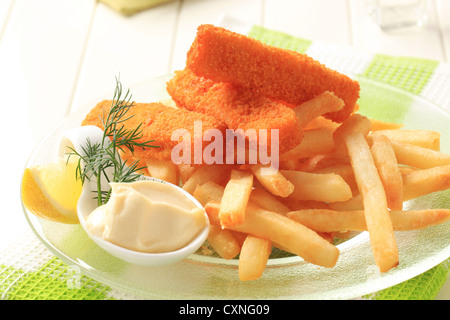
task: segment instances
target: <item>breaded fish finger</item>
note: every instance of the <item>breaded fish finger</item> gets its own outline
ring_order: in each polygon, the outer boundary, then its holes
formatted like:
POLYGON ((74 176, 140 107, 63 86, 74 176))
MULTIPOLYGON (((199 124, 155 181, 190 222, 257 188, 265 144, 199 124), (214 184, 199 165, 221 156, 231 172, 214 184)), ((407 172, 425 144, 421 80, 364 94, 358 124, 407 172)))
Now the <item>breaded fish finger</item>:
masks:
MULTIPOLYGON (((218 129, 225 135, 226 126, 223 122, 208 115, 183 109, 172 108, 160 103, 134 103, 127 114, 127 117, 132 115, 134 116, 123 122, 126 129, 133 130, 142 123, 142 137, 139 142, 154 140, 151 144, 159 147, 155 148, 147 148, 143 151, 142 148, 136 148, 133 155, 127 152, 124 154, 124 158, 138 159, 144 162, 147 159, 152 159, 171 160, 171 155, 172 149, 180 142, 171 140, 173 132, 178 129, 185 129, 190 133, 191 141, 191 155, 194 156, 194 121, 201 121, 202 127, 202 136, 207 129, 218 129)), ((111 108, 112 100, 104 100, 96 105, 87 115, 81 125, 94 125, 103 129, 102 117, 111 108)), ((203 150, 208 143, 203 142, 203 150)))
POLYGON ((205 78, 197 76, 188 69, 181 71, 177 71, 175 75, 167 84, 167 91, 178 106, 190 110, 210 115, 226 123, 229 129, 243 129, 241 130, 253 129, 257 132, 261 129, 266 129, 268 133, 267 146, 270 147, 270 133, 271 129, 278 129, 279 138, 278 142, 280 152, 285 152, 295 147, 301 142, 302 136, 302 129, 300 126, 300 122, 292 108, 284 104, 259 95, 255 95, 251 90, 239 88, 229 83, 217 83, 205 78))
POLYGON ((251 89, 259 94, 297 106, 306 101, 311 99, 325 91, 332 92, 344 101, 345 107, 339 111, 326 114, 327 118, 340 123, 354 111, 359 94, 359 83, 346 76, 326 67, 305 54, 300 53, 267 45, 257 40, 211 25, 200 25, 196 37, 189 50, 187 56, 186 65, 196 74, 210 79, 216 82, 228 82, 251 89))

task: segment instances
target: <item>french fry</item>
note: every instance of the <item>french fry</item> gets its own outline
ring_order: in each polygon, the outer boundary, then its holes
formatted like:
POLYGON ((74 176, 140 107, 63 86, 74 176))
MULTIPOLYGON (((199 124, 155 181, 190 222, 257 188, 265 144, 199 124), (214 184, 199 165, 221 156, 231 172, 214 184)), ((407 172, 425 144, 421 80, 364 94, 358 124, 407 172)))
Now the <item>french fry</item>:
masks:
POLYGON ((183 185, 189 178, 197 168, 189 164, 185 164, 181 163, 182 164, 177 165, 181 183, 183 185))
POLYGON ((403 206, 403 186, 402 175, 399 169, 396 157, 389 138, 382 134, 373 136, 373 143, 371 149, 374 162, 377 169, 386 194, 388 208, 392 210, 401 210, 403 206))
POLYGON ((280 169, 291 170, 295 170, 307 172, 313 172, 313 171, 318 169, 319 167, 320 162, 327 156, 323 155, 319 155, 317 156, 313 156, 309 158, 303 159, 302 159, 296 163, 298 164, 293 168, 290 169, 286 168, 282 168, 280 165, 280 169))
POLYGON ((437 151, 415 145, 400 142, 396 141, 391 141, 392 146, 393 146, 398 163, 422 169, 432 168, 432 167, 448 165, 450 164, 450 155, 437 151))
MULTIPOLYGON (((229 230, 231 232, 238 243, 241 249, 242 249, 242 246, 247 236, 247 234, 240 232, 232 230, 229 230)), ((228 230, 229 229, 222 229, 224 230, 228 230)))
POLYGON ((417 230, 444 223, 450 219, 450 209, 424 209, 422 210, 398 211, 391 211, 390 214, 391 220, 395 231, 402 231, 417 230))
POLYGON ((403 175, 403 197, 404 201, 413 199, 432 193, 449 189, 450 187, 450 165, 446 165, 427 169, 420 170, 416 170, 403 175))
POLYGON ((335 157, 343 157, 347 156, 347 149, 345 140, 348 135, 354 133, 359 132, 363 134, 363 136, 367 136, 371 129, 371 121, 366 117, 358 113, 354 113, 339 126, 334 132, 333 137, 335 144, 335 149, 334 153, 335 157))
MULTIPOLYGON (((244 223, 230 227, 231 230, 247 233, 262 238, 268 239, 280 245, 288 251, 298 255, 308 262, 318 265, 331 268, 336 264, 339 256, 339 250, 315 232, 299 223, 282 215, 262 209, 251 203, 248 203, 246 210, 244 223)), ((220 220, 218 216, 220 207, 220 203, 210 202, 204 207, 212 224, 219 224, 220 220)))
POLYGON ((343 100, 338 97, 333 93, 328 91, 326 91, 312 99, 309 100, 296 107, 293 109, 296 115, 300 122, 300 126, 303 127, 311 121, 316 118, 330 112, 335 112, 343 109, 345 104, 343 100))
POLYGON ((370 118, 369 120, 371 121, 371 129, 372 131, 387 130, 401 129, 404 125, 402 124, 384 121, 370 118))
POLYGON ((299 164, 299 160, 295 159, 290 159, 292 160, 280 160, 280 163, 279 168, 285 169, 288 170, 295 170, 298 168, 299 164))
MULTIPOLYGON (((367 231, 367 226, 365 220, 364 210, 340 211, 321 209, 312 209, 308 210, 302 210, 289 212, 286 216, 318 232, 334 232, 350 230, 353 231, 367 231)), ((406 231, 423 229, 435 225, 443 223, 450 220, 450 209, 424 209, 422 210, 407 210, 409 211, 396 210, 390 211, 389 215, 392 223, 394 231, 406 231)))
MULTIPOLYGON (((222 229, 220 226, 215 226, 211 225, 209 234, 207 240, 211 246, 219 255, 225 259, 231 259, 238 255, 240 251, 240 245, 234 234, 229 230, 222 229)), ((196 186, 193 196, 204 206, 208 201, 216 201, 220 202, 222 198, 224 190, 225 188, 211 181, 206 182, 206 183, 196 186)))
POLYGON ((354 231, 367 231, 367 228, 364 215, 364 210, 344 211, 339 211, 327 209, 306 209, 302 210, 292 211, 285 216, 296 221, 317 232, 335 232, 351 230, 354 231))
POLYGON ((156 178, 178 185, 179 183, 179 178, 177 166, 173 162, 169 160, 151 159, 147 159, 146 162, 147 169, 150 176, 156 178))
POLYGON ((294 190, 290 196, 298 200, 310 200, 327 202, 346 201, 352 197, 352 192, 349 186, 342 177, 334 173, 324 174, 319 174, 297 171, 279 170, 294 186, 294 190))
POLYGON ((292 211, 304 209, 328 209, 330 208, 330 204, 325 202, 309 200, 298 200, 294 198, 290 197, 287 198, 283 199, 282 198, 283 203, 291 210, 288 211, 292 211))
POLYGON ((327 233, 329 232, 317 232, 319 235, 327 241, 332 244, 335 238, 335 234, 337 234, 333 232, 327 233))
POLYGON ((399 171, 401 172, 402 176, 403 176, 411 172, 419 170, 419 169, 413 167, 407 166, 399 165, 399 171))
POLYGON ((210 245, 216 252, 220 256, 225 259, 231 259, 237 256, 240 252, 241 248, 238 242, 231 231, 226 229, 222 229, 220 226, 212 225, 211 224, 209 234, 207 240, 210 245))
POLYGON ((250 171, 231 170, 231 177, 226 186, 221 200, 219 216, 223 227, 228 227, 233 225, 242 223, 245 217, 245 209, 249 200, 253 185, 253 175, 250 171))
POLYGON ((302 140, 298 146, 280 155, 280 160, 291 160, 295 159, 308 158, 316 155, 329 154, 334 150, 333 131, 328 128, 317 128, 303 131, 303 136, 302 140))
POLYGON ((336 239, 347 240, 351 237, 354 232, 349 230, 350 231, 336 232, 330 233, 333 234, 334 238, 333 240, 336 239))
POLYGON ((358 193, 358 190, 352 167, 350 163, 332 163, 332 164, 318 168, 313 169, 310 173, 323 174, 329 174, 333 173, 337 174, 342 177, 349 186, 353 194, 358 193))
POLYGON ((333 166, 346 165, 350 165, 350 161, 347 153, 339 155, 336 153, 334 151, 332 155, 322 155, 321 158, 316 160, 315 168, 311 170, 311 172, 317 170, 323 169, 327 167, 333 166))
POLYGON ((345 140, 351 162, 360 193, 363 199, 365 218, 375 261, 381 272, 385 272, 398 265, 399 259, 398 250, 394 235, 391 221, 389 216, 386 197, 384 189, 372 157, 370 149, 363 134, 358 132, 348 135, 345 140))
POLYGON ((410 144, 437 151, 441 150, 440 149, 440 133, 430 130, 411 130, 403 129, 399 130, 391 129, 382 130, 376 131, 370 133, 369 136, 371 138, 378 135, 384 135, 390 139, 396 141, 410 144))
POLYGON ((267 173, 263 172, 264 167, 260 165, 252 165, 251 170, 255 177, 264 188, 274 195, 282 197, 286 197, 290 195, 294 190, 294 185, 287 179, 282 175, 280 171, 278 171, 271 173, 267 173))
POLYGON ((281 214, 284 214, 290 211, 290 210, 285 204, 278 200, 278 198, 273 195, 265 190, 260 188, 254 188, 251 193, 250 197, 250 201, 263 209, 281 214))
POLYGON ((255 280, 261 277, 263 273, 267 263, 269 257, 271 252, 272 245, 271 241, 267 239, 261 238, 248 234, 242 246, 241 251, 239 256, 238 273, 240 280, 243 281, 255 280))
POLYGON ((193 196, 204 206, 207 202, 211 201, 215 201, 220 202, 222 198, 224 191, 225 188, 211 181, 209 181, 205 183, 200 185, 197 185, 193 193, 193 196))
POLYGON ((346 201, 330 203, 329 205, 329 209, 340 211, 362 210, 364 209, 363 200, 362 202, 362 197, 360 194, 356 194, 358 195, 355 195, 350 199, 346 201))
POLYGON ((319 116, 306 124, 303 129, 306 130, 316 129, 321 128, 327 128, 330 130, 334 131, 340 124, 333 121, 322 116, 319 116))
POLYGON ((192 194, 194 191, 197 185, 200 185, 209 181, 212 181, 220 184, 222 182, 229 176, 230 167, 223 165, 204 165, 194 171, 187 181, 183 184, 182 188, 188 192, 192 194))

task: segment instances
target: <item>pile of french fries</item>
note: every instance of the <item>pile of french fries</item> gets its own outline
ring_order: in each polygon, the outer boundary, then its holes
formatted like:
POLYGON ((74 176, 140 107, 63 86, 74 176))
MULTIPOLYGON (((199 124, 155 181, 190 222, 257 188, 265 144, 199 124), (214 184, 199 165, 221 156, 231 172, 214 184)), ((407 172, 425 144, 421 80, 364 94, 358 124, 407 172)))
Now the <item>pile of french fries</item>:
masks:
POLYGON ((238 258, 238 277, 243 281, 258 279, 262 276, 273 247, 299 256, 308 262, 324 267, 333 268, 339 259, 339 250, 334 244, 336 239, 346 239, 350 232, 368 231, 375 262, 381 272, 386 272, 399 265, 399 255, 394 232, 420 229, 446 222, 450 217, 450 208, 408 211, 404 209, 404 202, 428 194, 450 188, 450 155, 440 151, 440 133, 428 130, 402 130, 402 125, 370 119, 356 112, 339 125, 324 118, 325 113, 336 111, 343 107, 343 101, 331 93, 327 92, 297 107, 295 111, 304 128, 304 140, 295 148, 280 155, 280 170, 268 174, 262 172, 263 166, 255 164, 233 165, 175 165, 169 161, 147 161, 149 175, 180 185, 203 205, 210 219, 211 227, 207 242, 221 258, 228 259, 238 258))

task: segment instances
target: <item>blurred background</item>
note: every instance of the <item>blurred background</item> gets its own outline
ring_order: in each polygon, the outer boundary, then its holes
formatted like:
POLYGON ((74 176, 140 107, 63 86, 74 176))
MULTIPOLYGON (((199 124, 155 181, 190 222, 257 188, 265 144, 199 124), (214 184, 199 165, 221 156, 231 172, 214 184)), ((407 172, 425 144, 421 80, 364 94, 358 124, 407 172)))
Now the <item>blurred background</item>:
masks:
POLYGON ((186 52, 195 35, 197 25, 204 23, 216 23, 222 14, 227 14, 250 24, 258 24, 268 28, 286 32, 295 36, 343 45, 348 45, 371 52, 413 56, 445 61, 450 59, 450 3, 444 0, 425 0, 427 19, 426 24, 419 28, 385 31, 378 26, 369 12, 374 1, 354 0, 187 0, 166 1, 156 0, 106 0, 102 1, 86 0, 0 0, 0 89, 4 93, 2 101, 5 106, 18 108, 22 111, 13 117, 21 119, 22 129, 29 130, 32 145, 38 142, 46 132, 70 112, 89 100, 92 95, 110 91, 114 84, 114 77, 119 74, 124 84, 137 82, 170 72, 183 67, 186 52), (42 117, 46 109, 52 112, 42 117))

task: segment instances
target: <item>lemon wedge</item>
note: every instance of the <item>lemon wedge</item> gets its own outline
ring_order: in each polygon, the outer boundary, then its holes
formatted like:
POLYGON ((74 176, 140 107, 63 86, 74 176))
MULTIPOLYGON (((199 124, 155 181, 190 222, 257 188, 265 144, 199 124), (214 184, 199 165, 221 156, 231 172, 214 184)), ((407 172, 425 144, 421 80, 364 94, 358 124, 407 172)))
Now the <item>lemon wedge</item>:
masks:
POLYGON ((29 211, 38 216, 53 221, 65 223, 79 223, 77 215, 77 203, 82 190, 82 185, 81 181, 76 179, 76 169, 78 158, 71 156, 68 161, 64 158, 60 158, 58 162, 26 168, 23 175, 21 191, 24 205, 29 211))

